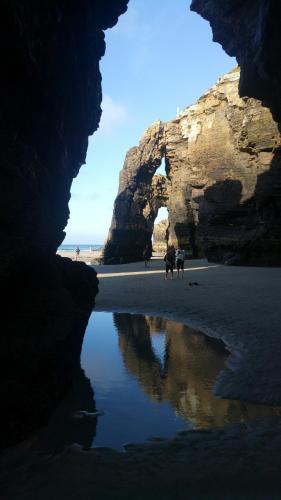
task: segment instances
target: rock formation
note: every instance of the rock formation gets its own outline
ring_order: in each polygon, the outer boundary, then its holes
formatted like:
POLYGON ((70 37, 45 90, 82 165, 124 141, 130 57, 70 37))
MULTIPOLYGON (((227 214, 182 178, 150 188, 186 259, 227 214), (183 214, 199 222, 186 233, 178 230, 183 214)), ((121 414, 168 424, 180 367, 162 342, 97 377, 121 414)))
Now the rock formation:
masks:
POLYGON ((101 111, 101 78, 99 70, 99 61, 105 50, 103 29, 113 26, 121 13, 126 10, 127 0, 84 1, 83 5, 65 0, 55 0, 51 2, 37 2, 33 0, 22 0, 15 2, 3 2, 1 9, 1 47, 2 51, 1 102, 1 215, 0 230, 1 234, 0 265, 2 307, 0 397, 3 409, 1 416, 3 432, 0 447, 16 442, 32 429, 43 422, 71 384, 73 371, 78 368, 83 332, 97 292, 96 272, 81 263, 74 263, 55 255, 58 246, 64 238, 64 230, 69 214, 68 204, 71 184, 85 160, 88 138, 98 127, 101 111))
POLYGON ((246 419, 252 420, 259 417, 279 414, 279 410, 261 405, 248 404, 239 400, 221 399, 214 395, 210 388, 214 386, 214 382, 225 366, 227 354, 222 342, 205 336, 182 324, 162 318, 146 316, 114 313, 114 323, 118 332, 119 346, 127 371, 136 379, 144 392, 155 402, 166 401, 175 408, 177 414, 197 428, 221 427, 228 423, 236 423, 246 419), (165 337, 162 363, 153 348, 152 336, 160 335, 165 337))
POLYGON ((274 118, 277 122, 281 123, 281 101, 280 97, 281 83, 281 71, 279 63, 279 55, 281 51, 281 37, 280 33, 281 3, 275 0, 259 0, 251 2, 240 0, 225 0, 219 2, 215 0, 192 0, 191 9, 197 12, 210 22, 213 32, 214 41, 219 42, 230 56, 235 56, 241 69, 241 75, 239 87, 239 96, 249 96, 261 100, 263 104, 271 109, 274 118))
POLYGON ((167 219, 163 220, 162 219, 159 223, 154 225, 153 234, 153 250, 156 252, 163 252, 165 251, 167 247, 167 243, 168 227, 169 224, 167 219))
POLYGON ((260 102, 250 98, 240 98, 238 94, 239 69, 236 68, 225 75, 194 104, 182 111, 178 117, 166 123, 157 121, 147 129, 138 146, 128 151, 120 178, 119 190, 115 203, 112 223, 104 253, 104 259, 106 263, 141 259, 144 246, 150 243, 155 218, 159 207, 167 206, 169 216, 168 244, 183 245, 193 256, 205 254, 209 259, 222 262, 275 265, 281 263, 280 252, 281 234, 279 222, 280 210, 280 158, 278 129, 269 112, 260 102), (154 175, 164 156, 167 177, 154 175))

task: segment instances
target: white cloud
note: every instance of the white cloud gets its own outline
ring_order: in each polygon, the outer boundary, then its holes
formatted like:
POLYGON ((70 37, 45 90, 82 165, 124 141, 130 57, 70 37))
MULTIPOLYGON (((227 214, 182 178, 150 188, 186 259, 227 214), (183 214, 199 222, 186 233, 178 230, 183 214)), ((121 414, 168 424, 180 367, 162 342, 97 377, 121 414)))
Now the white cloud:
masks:
POLYGON ((101 108, 102 106, 102 114, 100 123, 99 128, 100 133, 110 134, 117 126, 125 122, 128 117, 128 112, 126 106, 120 103, 114 101, 110 96, 104 94, 101 108))

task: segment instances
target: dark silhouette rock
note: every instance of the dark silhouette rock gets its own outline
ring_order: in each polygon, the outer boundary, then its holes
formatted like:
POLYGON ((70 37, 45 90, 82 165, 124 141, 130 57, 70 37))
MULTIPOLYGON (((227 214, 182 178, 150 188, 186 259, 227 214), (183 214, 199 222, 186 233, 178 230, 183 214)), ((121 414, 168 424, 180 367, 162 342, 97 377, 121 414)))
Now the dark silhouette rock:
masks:
POLYGON ((203 17, 209 21, 212 29, 214 41, 219 42, 230 56, 235 56, 241 69, 241 76, 239 86, 239 96, 249 96, 261 100, 265 106, 269 107, 276 121, 281 123, 281 102, 280 98, 281 80, 281 71, 279 63, 279 55, 281 51, 281 37, 280 30, 281 4, 275 0, 260 0, 256 1, 230 0, 219 1, 213 0, 192 0, 191 9, 197 12, 203 17))
POLYGON ((87 449, 91 448, 93 442, 96 434, 97 418, 100 414, 96 409, 93 390, 90 382, 79 365, 77 372, 74 372, 72 387, 66 396, 52 415, 48 425, 37 433, 37 448, 40 442, 40 449, 46 450, 52 453, 60 451, 75 443, 87 449))
POLYGON ((61 0, 42 2, 31 0, 21 0, 16 2, 4 2, 1 8, 1 116, 0 120, 1 136, 0 158, 1 164, 0 201, 0 278, 3 313, 1 317, 0 381, 1 414, 2 438, 0 447, 15 443, 35 427, 43 423, 71 385, 72 375, 77 369, 84 329, 93 306, 98 284, 95 271, 82 264, 59 258, 55 253, 65 235, 64 231, 69 214, 70 185, 85 160, 88 138, 98 127, 101 111, 101 79, 99 61, 105 50, 103 30, 117 23, 118 16, 126 10, 127 0, 108 0, 104 2, 86 0, 83 4, 61 0))

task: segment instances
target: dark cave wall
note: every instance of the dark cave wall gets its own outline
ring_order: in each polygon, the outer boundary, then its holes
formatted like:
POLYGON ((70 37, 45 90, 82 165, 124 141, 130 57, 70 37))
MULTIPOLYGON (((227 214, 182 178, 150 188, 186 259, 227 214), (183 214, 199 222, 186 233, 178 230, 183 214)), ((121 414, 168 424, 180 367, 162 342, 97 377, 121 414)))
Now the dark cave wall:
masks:
POLYGON ((115 24, 118 17, 126 8, 127 0, 101 2, 90 0, 83 2, 83 9, 79 2, 60 1, 38 2, 30 0, 22 1, 5 1, 1 11, 2 26, 1 117, 1 162, 2 166, 1 185, 1 251, 9 255, 18 252, 22 254, 38 253, 48 255, 53 254, 64 237, 64 230, 69 215, 68 204, 72 180, 85 160, 89 136, 98 128, 101 111, 101 77, 98 64, 105 51, 103 30, 115 24))
POLYGON ((209 21, 213 32, 213 38, 215 42, 219 42, 228 54, 236 57, 241 70, 239 89, 240 96, 249 96, 261 100, 265 106, 270 108, 274 119, 280 124, 281 120, 281 101, 280 97, 281 81, 281 68, 279 63, 281 50, 281 36, 280 32, 281 4, 278 0, 192 0, 191 9, 197 12, 204 18, 209 21))
POLYGON ((1 3, 1 111, 0 120, 1 136, 0 159, 1 163, 0 202, 0 278, 3 313, 2 317, 0 344, 0 397, 5 411, 0 415, 2 427, 7 431, 2 437, 0 448, 15 443, 33 429, 44 422, 71 385, 73 373, 77 372, 84 330, 98 290, 96 272, 85 265, 56 256, 56 249, 62 241, 69 214, 68 204, 71 184, 85 160, 88 138, 98 127, 101 111, 101 77, 98 64, 105 51, 103 30, 114 25, 119 15, 126 11, 127 0, 86 0, 81 3, 68 0, 37 1, 33 0, 8 0, 1 3))

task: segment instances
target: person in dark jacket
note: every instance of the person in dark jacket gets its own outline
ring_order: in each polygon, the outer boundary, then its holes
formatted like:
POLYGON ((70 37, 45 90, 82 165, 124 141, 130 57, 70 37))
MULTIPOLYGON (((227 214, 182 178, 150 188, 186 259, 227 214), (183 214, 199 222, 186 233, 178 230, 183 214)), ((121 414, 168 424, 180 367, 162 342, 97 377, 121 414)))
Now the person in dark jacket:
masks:
POLYGON ((168 247, 167 251, 164 257, 165 265, 166 272, 165 279, 168 279, 169 270, 171 274, 170 280, 171 279, 173 279, 173 272, 175 264, 175 252, 173 247, 168 247))
POLYGON ((148 267, 150 266, 148 266, 151 255, 151 253, 150 253, 148 245, 146 245, 144 250, 143 253, 143 258, 145 265, 146 269, 148 267))

